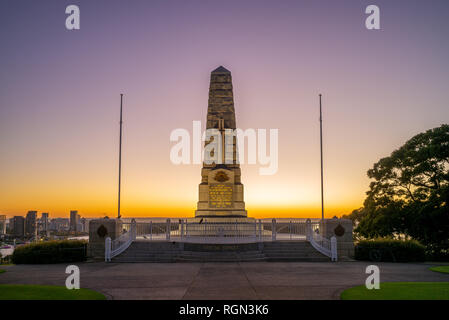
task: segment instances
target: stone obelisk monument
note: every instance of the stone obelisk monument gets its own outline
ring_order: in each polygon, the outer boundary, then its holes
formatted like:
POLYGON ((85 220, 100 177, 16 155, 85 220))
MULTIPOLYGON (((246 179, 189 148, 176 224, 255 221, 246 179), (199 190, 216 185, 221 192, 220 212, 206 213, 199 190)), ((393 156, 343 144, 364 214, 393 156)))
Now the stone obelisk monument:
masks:
MULTIPOLYGON (((221 132, 222 144, 221 142, 222 151, 220 157, 220 161, 218 161, 218 155, 212 163, 203 162, 203 167, 201 173, 202 178, 199 188, 199 199, 195 216, 197 218, 216 218, 221 221, 232 219, 246 220, 247 214, 244 201, 240 167, 237 160, 238 154, 236 136, 225 139, 228 129, 236 130, 236 125, 231 72, 221 66, 211 72, 209 93, 208 108, 206 129, 216 129, 216 132, 221 132)), ((205 149, 214 138, 209 142, 206 138, 205 149)))

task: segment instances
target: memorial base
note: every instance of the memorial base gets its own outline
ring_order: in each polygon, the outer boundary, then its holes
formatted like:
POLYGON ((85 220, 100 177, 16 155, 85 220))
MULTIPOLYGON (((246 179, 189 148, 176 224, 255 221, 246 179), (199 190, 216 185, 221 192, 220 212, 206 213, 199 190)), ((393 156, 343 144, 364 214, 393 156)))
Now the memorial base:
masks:
POLYGON ((216 216, 212 217, 203 217, 187 218, 186 230, 184 231, 187 236, 212 237, 235 237, 254 236, 257 232, 257 222, 254 218, 240 217, 219 217, 216 216))

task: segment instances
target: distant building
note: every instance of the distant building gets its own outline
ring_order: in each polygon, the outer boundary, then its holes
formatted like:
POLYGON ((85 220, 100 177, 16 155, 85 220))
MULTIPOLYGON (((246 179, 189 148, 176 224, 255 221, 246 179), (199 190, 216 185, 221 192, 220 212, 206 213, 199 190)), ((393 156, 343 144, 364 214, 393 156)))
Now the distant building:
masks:
POLYGON ((14 216, 10 221, 10 227, 12 230, 12 234, 16 237, 24 237, 25 233, 25 218, 22 216, 14 216))
POLYGON ((37 235, 37 211, 28 211, 26 218, 25 225, 25 235, 28 237, 36 237, 37 235))
POLYGON ((81 221, 82 227, 82 231, 85 232, 89 232, 89 221, 91 221, 85 218, 82 218, 81 221))
POLYGON ((6 234, 6 215, 0 215, 0 235, 2 235, 6 234))
POLYGON ((39 230, 43 232, 45 232, 49 231, 49 213, 42 213, 40 221, 40 226, 39 230))
POLYGON ((51 219, 49 228, 50 228, 51 231, 61 232, 70 230, 69 229, 69 225, 70 223, 69 219, 65 218, 53 218, 55 219, 51 219))
POLYGON ((77 229, 80 227, 78 226, 80 222, 80 215, 79 215, 77 210, 74 210, 70 211, 70 231, 75 231, 73 232, 81 231, 77 229))
POLYGON ((49 213, 43 213, 42 212, 41 217, 38 221, 38 233, 42 235, 49 236, 50 227, 49 223, 49 213))

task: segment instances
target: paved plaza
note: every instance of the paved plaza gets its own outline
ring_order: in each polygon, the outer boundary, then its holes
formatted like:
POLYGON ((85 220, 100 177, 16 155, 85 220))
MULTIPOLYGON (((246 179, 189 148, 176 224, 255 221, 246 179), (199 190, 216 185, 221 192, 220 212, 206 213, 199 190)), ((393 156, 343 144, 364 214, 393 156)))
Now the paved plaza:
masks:
MULTIPOLYGON (((344 289, 354 286, 364 284, 366 278, 365 267, 373 263, 363 262, 250 262, 228 263, 77 263, 81 271, 81 287, 93 289, 103 293, 110 299, 255 299, 339 299, 340 294, 344 289)), ((0 284, 18 284, 65 285, 66 276, 65 271, 67 264, 57 264, 55 265, 27 265, 1 266, 8 271, 0 275, 0 284)), ((449 274, 431 272, 428 268, 437 264, 425 263, 377 263, 381 272, 381 282, 390 281, 449 281, 449 274)))

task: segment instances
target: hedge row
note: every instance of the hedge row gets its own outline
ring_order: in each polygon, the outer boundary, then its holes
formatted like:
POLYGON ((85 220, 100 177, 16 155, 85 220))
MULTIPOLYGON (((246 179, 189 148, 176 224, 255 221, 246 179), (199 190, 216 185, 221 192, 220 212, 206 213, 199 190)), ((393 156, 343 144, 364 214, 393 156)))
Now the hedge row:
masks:
POLYGON ((415 240, 404 240, 382 239, 376 239, 372 240, 365 240, 358 242, 355 246, 355 259, 358 260, 382 262, 409 262, 424 261, 426 260, 425 247, 415 240))
POLYGON ((68 262, 78 262, 86 260, 87 242, 78 240, 64 240, 62 241, 51 241, 24 245, 16 248, 12 255, 12 262, 15 264, 46 264, 68 262))
POLYGON ((449 247, 448 243, 437 246, 433 245, 435 246, 430 245, 426 247, 426 261, 434 261, 449 262, 449 247))

